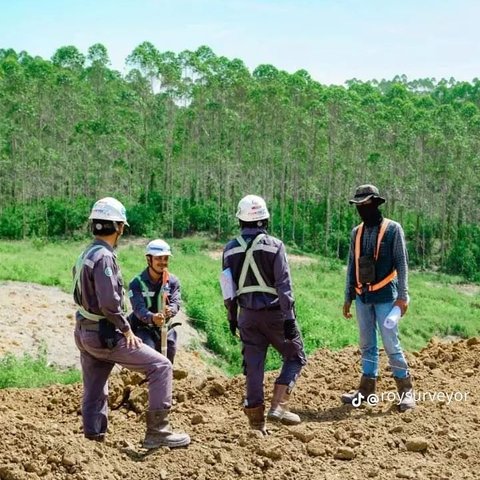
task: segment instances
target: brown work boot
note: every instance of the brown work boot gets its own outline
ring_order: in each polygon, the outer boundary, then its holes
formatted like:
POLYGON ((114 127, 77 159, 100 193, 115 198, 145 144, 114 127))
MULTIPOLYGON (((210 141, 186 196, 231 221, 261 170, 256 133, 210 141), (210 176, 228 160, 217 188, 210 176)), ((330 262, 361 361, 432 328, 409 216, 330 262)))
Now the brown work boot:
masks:
POLYGON ((342 395, 341 400, 343 404, 351 404, 355 407, 359 407, 362 402, 367 401, 369 396, 375 394, 376 388, 376 378, 370 378, 362 375, 359 386, 358 390, 353 391, 346 393, 342 395))
POLYGON ((244 407, 244 412, 248 419, 251 429, 260 431, 263 435, 267 435, 268 433, 266 429, 265 422, 265 418, 264 414, 265 406, 261 405, 256 407, 244 407))
POLYGON ((415 408, 416 404, 413 391, 413 387, 410 375, 405 378, 400 378, 394 377, 397 387, 399 399, 398 409, 403 412, 404 411, 415 408))
POLYGON ((271 402, 271 407, 268 412, 267 419, 272 421, 279 422, 286 425, 297 425, 301 423, 300 417, 296 414, 289 411, 287 406, 290 396, 287 385, 276 384, 274 385, 273 396, 271 402))
POLYGON ((190 444, 190 438, 188 434, 181 432, 172 432, 168 419, 169 409, 157 410, 147 411, 146 417, 147 429, 143 445, 144 448, 153 449, 165 446, 172 448, 180 447, 184 447, 190 444))

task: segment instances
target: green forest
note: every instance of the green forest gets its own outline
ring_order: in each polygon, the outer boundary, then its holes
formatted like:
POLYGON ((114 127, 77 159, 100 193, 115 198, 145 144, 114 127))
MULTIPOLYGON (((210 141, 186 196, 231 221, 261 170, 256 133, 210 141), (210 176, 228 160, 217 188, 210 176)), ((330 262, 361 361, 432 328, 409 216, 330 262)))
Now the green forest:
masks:
POLYGON ((0 49, 0 237, 7 239, 38 238, 76 238, 86 234, 86 221, 90 207, 99 197, 114 196, 126 204, 132 235, 180 237, 205 230, 221 240, 236 230, 234 214, 238 200, 248 192, 266 197, 272 216, 270 230, 295 248, 344 260, 348 251, 350 229, 359 221, 348 201, 358 183, 375 183, 386 197, 385 215, 402 223, 407 236, 411 266, 463 275, 467 279, 480 282, 480 79, 469 82, 429 78, 412 81, 401 75, 391 80, 347 81, 345 86, 321 85, 303 69, 291 74, 269 65, 260 65, 251 72, 241 60, 216 55, 207 45, 194 51, 164 52, 145 41, 128 56, 126 75, 111 69, 107 49, 101 44, 92 45, 85 56, 75 46, 61 46, 49 60, 8 49, 0 49))

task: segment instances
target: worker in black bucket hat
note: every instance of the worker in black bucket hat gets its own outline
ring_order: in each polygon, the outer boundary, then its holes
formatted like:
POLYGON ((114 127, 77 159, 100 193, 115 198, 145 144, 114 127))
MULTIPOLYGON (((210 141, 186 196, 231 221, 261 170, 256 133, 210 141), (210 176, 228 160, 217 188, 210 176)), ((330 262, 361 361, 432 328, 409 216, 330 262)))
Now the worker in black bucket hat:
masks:
POLYGON ((380 331, 385 350, 388 355, 391 369, 398 389, 398 406, 401 411, 414 408, 415 402, 411 378, 408 367, 399 339, 398 324, 386 321, 395 306, 402 316, 407 312, 409 299, 408 292, 408 260, 404 233, 400 224, 384 217, 378 207, 387 201, 381 196, 377 187, 370 184, 358 186, 350 203, 355 205, 363 222, 352 230, 343 313, 345 318, 351 318, 350 308, 353 301, 355 301, 357 319, 359 328, 360 346, 362 357, 362 375, 358 389, 342 396, 342 403, 358 406, 375 394, 379 354, 376 330, 380 331))

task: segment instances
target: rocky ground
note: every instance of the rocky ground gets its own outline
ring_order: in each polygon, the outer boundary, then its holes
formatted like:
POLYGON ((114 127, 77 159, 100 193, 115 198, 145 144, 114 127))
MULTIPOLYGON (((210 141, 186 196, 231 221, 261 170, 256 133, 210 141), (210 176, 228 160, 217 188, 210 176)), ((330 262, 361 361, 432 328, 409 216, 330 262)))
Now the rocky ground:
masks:
MULTIPOLYGON (((448 343, 432 340, 424 350, 408 356, 415 376, 416 395, 421 397, 416 411, 399 414, 389 396, 374 407, 355 408, 340 405, 339 395, 353 386, 359 376, 359 353, 353 348, 333 352, 322 350, 313 355, 299 380, 292 399, 292 407, 304 420, 303 425, 292 427, 269 425, 270 435, 264 438, 248 430, 241 406, 244 382, 242 377, 228 378, 216 372, 203 361, 203 353, 185 348, 193 342, 185 342, 175 369, 174 402, 171 417, 174 427, 189 432, 193 442, 187 449, 144 451, 140 445, 144 430, 144 414, 146 407, 146 389, 138 384, 139 378, 125 372, 112 376, 110 388, 111 405, 109 435, 104 445, 83 439, 79 409, 82 385, 19 390, 14 389, 0 390, 0 480, 46 479, 111 480, 128 478, 132 480, 169 479, 333 479, 480 479, 480 339, 473 338, 448 343), (126 390, 130 391, 130 400, 119 406, 126 390)), ((0 284, 1 325, 0 352, 19 350, 40 341, 64 344, 71 335, 72 306, 68 296, 57 290, 23 284, 0 284), (24 302, 17 299, 27 291, 35 297, 24 302), (17 317, 17 327, 5 327, 5 321, 17 317), (29 327, 21 336, 18 331, 21 325, 29 327), (47 329, 52 331, 44 338, 39 333, 47 329), (45 306, 37 304, 37 294, 42 298, 45 306)), ((379 391, 393 393, 394 385, 382 354, 382 377, 379 382, 379 391)), ((65 353, 51 360, 61 365, 76 355, 73 344, 64 345, 65 353)), ((275 375, 267 374, 265 391, 270 392, 275 375)))

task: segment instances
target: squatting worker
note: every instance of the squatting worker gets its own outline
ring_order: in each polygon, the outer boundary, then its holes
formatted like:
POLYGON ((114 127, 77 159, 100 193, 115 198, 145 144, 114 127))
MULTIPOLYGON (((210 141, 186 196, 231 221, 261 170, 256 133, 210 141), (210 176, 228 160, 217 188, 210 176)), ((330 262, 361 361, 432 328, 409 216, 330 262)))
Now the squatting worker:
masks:
POLYGON ((149 409, 146 415, 147 430, 143 444, 145 448, 157 448, 161 446, 180 447, 188 445, 190 441, 188 434, 171 432, 168 416, 172 400, 172 363, 164 356, 143 344, 141 340, 133 334, 124 311, 124 301, 123 282, 115 251, 118 241, 124 230, 124 226, 128 225, 124 206, 116 199, 108 197, 95 202, 89 217, 94 240, 79 257, 73 271, 74 279, 74 300, 77 305, 75 337, 76 344, 80 351, 83 377, 83 390, 82 412, 84 433, 85 437, 92 440, 103 441, 107 429, 108 387, 108 377, 116 363, 131 370, 145 374, 148 382, 149 396, 149 409))
POLYGON ((147 267, 130 282, 128 295, 132 306, 133 311, 129 318, 130 323, 136 336, 140 337, 145 344, 160 351, 165 342, 167 358, 173 363, 176 351, 177 335, 175 327, 181 323, 172 320, 180 309, 181 297, 180 284, 178 278, 169 272, 168 268, 171 255, 171 249, 167 242, 161 239, 157 239, 148 243, 145 253, 147 263, 147 267), (161 337, 165 334, 166 338, 161 337))
POLYGON ((342 402, 357 406, 370 395, 375 393, 378 368, 379 351, 377 341, 377 329, 380 332, 399 394, 399 409, 403 411, 415 407, 412 383, 407 363, 400 344, 398 325, 388 329, 384 324, 385 319, 394 306, 399 306, 402 316, 406 313, 409 301, 408 290, 408 276, 407 253, 403 229, 400 224, 384 217, 378 207, 386 201, 374 185, 361 185, 356 189, 354 197, 349 203, 355 204, 362 223, 352 230, 346 282, 345 301, 343 308, 343 314, 346 319, 353 317, 350 312, 351 304, 355 299, 356 313, 359 329, 360 346, 362 358, 362 375, 358 390, 342 395, 342 402))
POLYGON ((236 217, 239 219, 241 234, 225 246, 223 254, 223 269, 230 269, 235 289, 234 299, 225 300, 231 332, 234 336, 238 327, 243 348, 243 362, 246 379, 246 396, 244 410, 251 428, 266 434, 264 396, 264 367, 267 350, 270 344, 281 354, 283 361, 281 372, 275 381, 271 403, 267 416, 268 420, 281 422, 289 425, 301 423, 299 416, 289 411, 287 405, 290 394, 306 361, 303 343, 295 317, 293 292, 290 273, 283 242, 267 233, 269 214, 264 198, 253 195, 248 195, 239 201, 236 217), (237 321, 238 306, 240 308, 237 321))

